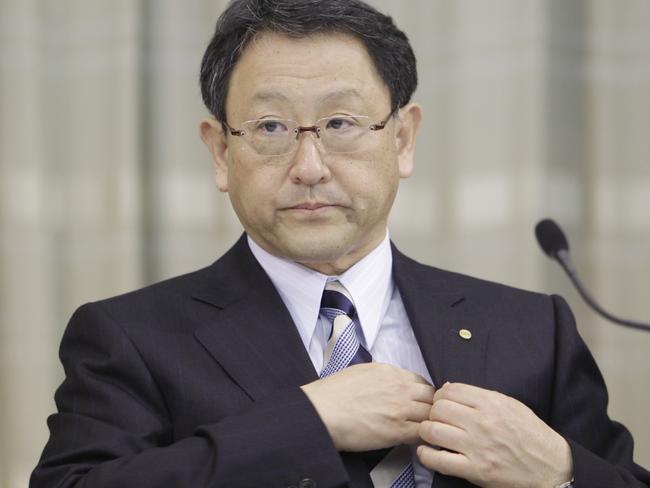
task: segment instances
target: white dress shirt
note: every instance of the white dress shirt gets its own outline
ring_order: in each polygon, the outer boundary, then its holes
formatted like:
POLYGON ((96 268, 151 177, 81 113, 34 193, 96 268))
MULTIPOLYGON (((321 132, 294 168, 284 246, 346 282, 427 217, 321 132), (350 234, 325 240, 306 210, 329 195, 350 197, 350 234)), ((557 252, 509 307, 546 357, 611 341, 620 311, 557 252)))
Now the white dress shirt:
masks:
MULTIPOLYGON (((323 369, 323 354, 331 326, 326 317, 320 315, 320 302, 327 281, 337 280, 346 288, 353 299, 362 333, 360 341, 376 362, 388 363, 413 372, 432 382, 416 340, 399 292, 392 279, 392 254, 388 232, 383 241, 370 253, 339 276, 327 276, 295 262, 269 254, 248 236, 248 244, 253 254, 270 278, 290 313, 317 373, 323 369)), ((413 461, 417 488, 431 487, 433 474, 422 466, 418 461, 413 447, 413 461)))

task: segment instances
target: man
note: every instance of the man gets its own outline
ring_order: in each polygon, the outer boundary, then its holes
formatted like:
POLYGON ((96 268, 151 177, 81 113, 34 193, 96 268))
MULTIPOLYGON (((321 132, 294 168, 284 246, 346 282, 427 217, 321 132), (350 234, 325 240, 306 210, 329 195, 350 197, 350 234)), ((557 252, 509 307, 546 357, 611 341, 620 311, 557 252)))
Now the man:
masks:
POLYGON ((420 265, 399 253, 388 241, 387 218, 401 178, 410 176, 421 108, 409 101, 416 85, 415 59, 406 38, 387 17, 356 0, 234 0, 222 16, 203 60, 201 79, 204 100, 214 117, 202 121, 199 133, 213 155, 217 188, 228 194, 246 233, 227 254, 208 268, 116 298, 82 306, 71 319, 60 350, 67 376, 56 397, 59 412, 49 419, 51 438, 31 479, 31 487, 336 487, 340 486, 631 487, 650 486, 650 474, 632 461, 632 438, 625 428, 607 419, 605 385, 578 332, 563 300, 520 291, 420 265))

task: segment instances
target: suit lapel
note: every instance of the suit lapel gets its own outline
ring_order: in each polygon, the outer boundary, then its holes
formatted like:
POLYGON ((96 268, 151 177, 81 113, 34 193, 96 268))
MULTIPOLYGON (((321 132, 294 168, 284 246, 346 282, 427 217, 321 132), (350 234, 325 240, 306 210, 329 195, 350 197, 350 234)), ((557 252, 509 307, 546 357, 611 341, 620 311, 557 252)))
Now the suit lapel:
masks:
POLYGON ((193 295, 194 299, 205 303, 208 309, 205 313, 204 324, 196 330, 195 336, 207 350, 250 397, 254 400, 280 388, 304 384, 317 379, 317 375, 289 313, 269 278, 253 257, 243 236, 237 244, 212 267, 209 278, 193 295))
POLYGON ((450 280, 451 274, 430 267, 424 266, 406 257, 393 248, 393 266, 394 278, 399 290, 426 364, 435 385, 439 387, 446 382, 459 382, 481 385, 484 380, 485 356, 489 331, 472 312, 471 294, 453 283, 459 280, 450 280), (463 329, 471 333, 471 338, 462 338, 467 335, 463 329))

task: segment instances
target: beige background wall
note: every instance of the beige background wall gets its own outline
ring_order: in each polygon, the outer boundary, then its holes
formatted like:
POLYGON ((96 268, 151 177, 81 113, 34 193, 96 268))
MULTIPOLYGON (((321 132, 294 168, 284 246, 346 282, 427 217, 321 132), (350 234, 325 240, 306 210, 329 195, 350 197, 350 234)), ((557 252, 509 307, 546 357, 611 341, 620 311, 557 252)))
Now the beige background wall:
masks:
MULTIPOLYGON (((419 59, 420 87, 415 97, 424 106, 426 118, 419 143, 416 175, 402 186, 393 214, 391 232, 399 247, 425 262, 532 289, 565 294, 610 386, 612 416, 625 422, 637 436, 637 461, 650 467, 650 379, 650 335, 606 325, 585 308, 557 267, 539 253, 531 229, 540 217, 551 215, 567 227, 580 273, 603 304, 622 315, 650 321, 650 2, 643 0, 404 0, 375 0, 370 3, 392 14, 411 38, 419 59)), ((213 189, 209 157, 197 137, 196 123, 204 114, 196 81, 200 58, 224 2, 213 0, 0 0, 0 488, 22 488, 47 438, 45 418, 53 409, 52 393, 63 377, 56 350, 67 319, 77 305, 205 265, 229 247, 241 231, 225 197, 213 189)))

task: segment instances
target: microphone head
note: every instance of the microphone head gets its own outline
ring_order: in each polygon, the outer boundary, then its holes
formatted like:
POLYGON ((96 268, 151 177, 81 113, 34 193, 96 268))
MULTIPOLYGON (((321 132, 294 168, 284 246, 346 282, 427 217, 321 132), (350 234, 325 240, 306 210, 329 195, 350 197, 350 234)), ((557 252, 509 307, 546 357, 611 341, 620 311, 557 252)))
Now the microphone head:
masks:
POLYGON ((568 251, 569 247, 566 236, 556 222, 550 219, 544 219, 537 224, 535 228, 535 232, 538 243, 544 252, 549 256, 553 258, 557 258, 557 252, 564 250, 568 251))

